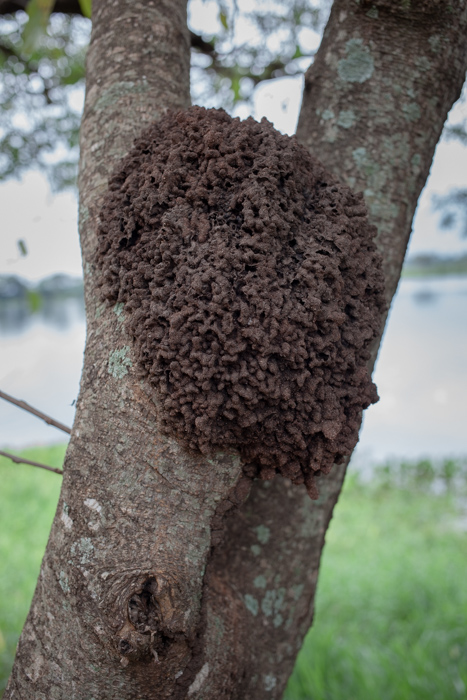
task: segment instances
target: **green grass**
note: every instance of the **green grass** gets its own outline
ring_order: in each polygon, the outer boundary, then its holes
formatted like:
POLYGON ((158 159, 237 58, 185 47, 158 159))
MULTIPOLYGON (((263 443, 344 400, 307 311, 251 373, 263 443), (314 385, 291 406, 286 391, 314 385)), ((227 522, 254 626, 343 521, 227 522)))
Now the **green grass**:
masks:
MULTIPOLYGON (((437 466, 425 460, 416 464, 402 463, 381 468, 372 482, 364 485, 354 476, 349 476, 327 536, 317 596, 315 623, 307 637, 285 695, 286 700, 447 700, 467 697, 467 536, 458 495, 465 499, 467 464, 448 460, 437 466), (433 485, 444 486, 443 495, 433 495, 433 485)), ((61 481, 60 476, 0 459, 2 485, 0 501, 0 693, 5 684, 13 659, 15 645, 26 616, 54 512, 61 481)), ((23 456, 60 467, 65 448, 61 446, 24 451, 23 456)))
MULTIPOLYGON (((428 462, 422 462, 409 471, 408 464, 382 470, 375 483, 363 487, 355 477, 348 479, 327 536, 317 594, 315 622, 307 636, 285 695, 286 700, 447 700, 467 697, 467 537, 453 488, 441 496, 434 496, 429 487, 434 481, 432 473, 422 477, 428 462)), ((446 484, 452 483, 452 469, 445 462, 437 472, 447 471, 446 484)))
MULTIPOLYGON (((0 477, 1 481, 0 494, 0 696, 5 686, 13 661, 17 640, 27 614, 34 589, 54 514, 61 484, 61 477, 54 473, 24 465, 14 464, 5 458, 0 457, 0 477)), ((21 451, 21 456, 59 468, 62 464, 66 446, 52 446, 21 451)))

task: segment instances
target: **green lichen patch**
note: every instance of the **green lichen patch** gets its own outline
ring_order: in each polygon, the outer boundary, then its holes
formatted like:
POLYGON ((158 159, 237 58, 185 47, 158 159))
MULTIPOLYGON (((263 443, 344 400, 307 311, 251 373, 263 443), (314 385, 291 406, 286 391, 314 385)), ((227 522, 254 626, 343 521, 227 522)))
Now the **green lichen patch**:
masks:
POLYGON ((263 525, 261 525, 255 528, 255 529, 257 536, 258 539, 261 544, 267 544, 270 538, 270 530, 267 526, 263 525))
POLYGON ((110 355, 108 365, 108 371, 114 378, 119 379, 123 378, 128 373, 129 369, 132 365, 131 359, 127 356, 130 350, 129 346, 124 346, 123 348, 113 351, 110 355))
POLYGON ((89 563, 94 553, 94 547, 90 538, 88 537, 82 537, 79 541, 74 543, 71 548, 71 555, 74 557, 79 555, 79 561, 81 564, 85 564, 89 563))
POLYGON ((261 609, 266 617, 278 616, 283 607, 286 590, 285 588, 280 588, 276 590, 271 590, 267 591, 261 603, 261 609))
POLYGON ((143 94, 148 91, 149 85, 147 81, 143 79, 141 82, 127 81, 115 82, 110 88, 102 93, 96 103, 95 108, 96 111, 103 111, 118 103, 121 98, 125 97, 129 94, 143 94))
POLYGON ((373 161, 371 157, 367 152, 366 147, 358 147, 352 152, 352 156, 355 163, 360 172, 364 174, 367 179, 373 176, 377 172, 379 171, 379 167, 377 163, 373 161))
POLYGON ((262 588, 262 589, 266 588, 266 583, 267 585, 266 579, 263 575, 259 575, 254 579, 253 584, 256 588, 262 588))
POLYGON ((323 111, 321 115, 321 119, 324 121, 328 121, 329 120, 334 119, 335 115, 332 109, 327 109, 323 111))
POLYGON ((436 34, 431 36, 428 40, 428 42, 430 46, 432 52, 436 54, 439 53, 442 48, 442 45, 443 41, 441 36, 436 34))
POLYGON ((338 74, 342 81, 354 83, 363 83, 373 76, 374 68, 374 62, 368 47, 366 47, 361 39, 351 39, 346 44, 346 58, 342 59, 338 62, 338 74))
POLYGON ((258 600, 251 595, 249 594, 244 595, 244 600, 246 608, 254 615, 252 616, 257 616, 257 615, 259 611, 259 605, 258 600))
POLYGON ((409 122, 414 122, 418 120, 421 116, 421 112, 420 108, 417 103, 413 102, 402 105, 402 111, 405 119, 409 122))
POLYGON ((70 590, 68 578, 65 573, 65 572, 61 571, 59 577, 59 584, 62 589, 64 593, 68 593, 70 590))
POLYGON ((265 690, 269 692, 270 691, 271 691, 276 687, 277 681, 276 677, 271 674, 266 674, 263 679, 264 685, 265 690))
POLYGON ((421 71, 425 72, 429 72, 433 70, 433 63, 425 56, 422 55, 415 58, 414 62, 417 68, 421 71))
POLYGON ((114 312, 117 315, 120 319, 123 313, 124 306, 123 302, 117 302, 114 306, 113 308, 114 312))
POLYGON ((292 590, 293 596, 295 601, 299 601, 298 600, 302 594, 304 589, 304 584, 297 584, 293 586, 292 585, 292 590))
POLYGON ((411 157, 411 162, 412 170, 414 174, 418 174, 420 172, 421 166, 421 155, 417 153, 416 153, 411 157))
POLYGON ((339 112, 337 120, 337 124, 341 127, 347 129, 351 128, 357 120, 357 118, 353 110, 343 110, 339 112))
POLYGON ((96 305, 95 312, 95 318, 98 319, 100 318, 105 310, 106 306, 105 303, 100 303, 96 305))
POLYGON ((273 626, 276 628, 280 627, 283 623, 283 618, 281 614, 278 614, 274 617, 273 622, 273 626))

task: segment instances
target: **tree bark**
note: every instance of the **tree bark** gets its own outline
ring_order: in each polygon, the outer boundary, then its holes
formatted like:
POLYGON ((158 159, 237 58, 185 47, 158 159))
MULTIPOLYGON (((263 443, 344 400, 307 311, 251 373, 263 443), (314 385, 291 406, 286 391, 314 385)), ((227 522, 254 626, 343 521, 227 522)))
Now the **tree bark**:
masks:
POLYGON ((316 60, 306 75, 303 102, 296 136, 322 160, 324 164, 344 182, 357 191, 363 191, 371 219, 378 229, 378 245, 383 255, 388 302, 392 299, 397 286, 418 199, 429 173, 435 148, 451 105, 458 99, 465 78, 467 45, 465 37, 466 2, 452 3, 447 0, 418 0, 414 2, 383 0, 348 3, 336 0, 316 60))
MULTIPOLYGON (((5 698, 83 700, 185 698, 205 700, 280 698, 313 615, 313 602, 325 532, 342 485, 346 466, 337 466, 320 481, 320 500, 311 502, 304 489, 277 477, 271 482, 253 482, 250 493, 238 455, 230 451, 205 457, 187 453, 173 440, 156 433, 156 409, 133 369, 132 340, 125 333, 122 308, 100 305, 96 291, 98 272, 93 268, 97 213, 113 164, 128 151, 135 135, 167 109, 189 105, 189 36, 186 28, 184 0, 160 0, 156 3, 102 0, 94 2, 93 31, 87 62, 87 94, 81 134, 80 229, 83 252, 88 333, 81 389, 73 431, 65 462, 63 488, 33 601, 5 698)), ((460 93, 466 68, 467 2, 381 0, 353 3, 336 0, 318 55, 306 78, 298 136, 342 180, 364 192, 385 261, 388 301, 396 289, 413 216, 447 112, 460 93)))

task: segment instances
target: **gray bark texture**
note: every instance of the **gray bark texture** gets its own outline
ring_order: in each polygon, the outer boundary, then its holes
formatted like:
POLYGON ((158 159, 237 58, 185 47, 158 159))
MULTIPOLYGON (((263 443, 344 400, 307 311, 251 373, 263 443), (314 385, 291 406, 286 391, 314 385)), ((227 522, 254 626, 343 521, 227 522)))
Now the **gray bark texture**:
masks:
MULTIPOLYGON (((95 0, 92 38, 87 60, 87 93, 81 133, 80 226, 84 265, 88 333, 80 395, 74 427, 66 458, 62 492, 31 608, 23 631, 5 700, 80 700, 189 698, 202 700, 280 698, 313 615, 313 602, 325 533, 344 479, 345 465, 337 466, 320 481, 320 499, 312 502, 304 489, 277 477, 271 482, 245 480, 237 453, 195 456, 156 431, 155 408, 133 365, 132 340, 126 335, 121 308, 100 304, 96 290, 97 271, 93 268, 97 214, 110 172, 142 129, 169 109, 189 106, 189 41, 184 0, 133 1, 95 0)), ((336 0, 316 60, 307 74, 297 137, 342 180, 364 193, 385 262, 388 301, 396 289, 417 201, 448 111, 460 93, 466 69, 467 1, 436 0, 353 2, 336 0)))

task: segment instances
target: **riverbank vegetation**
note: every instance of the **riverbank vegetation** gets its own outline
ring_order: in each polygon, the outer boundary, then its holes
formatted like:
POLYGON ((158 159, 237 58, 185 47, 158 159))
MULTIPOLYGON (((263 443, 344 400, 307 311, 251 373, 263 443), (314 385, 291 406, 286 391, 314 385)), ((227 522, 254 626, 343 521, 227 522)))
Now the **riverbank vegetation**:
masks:
POLYGON ((405 261, 402 273, 402 277, 406 278, 409 277, 427 277, 457 275, 463 275, 467 274, 467 252, 459 255, 444 256, 433 253, 431 254, 418 254, 410 257, 405 261))
MULTIPOLYGON (((0 304, 15 300, 29 304, 29 311, 34 312, 42 300, 54 298, 82 297, 83 293, 82 279, 64 274, 56 274, 35 283, 21 278, 16 275, 0 275, 0 304)), ((418 277, 456 275, 462 275, 467 274, 467 253, 451 256, 442 256, 432 253, 412 255, 405 262, 402 274, 403 277, 418 277)))

